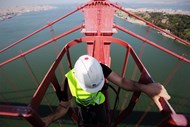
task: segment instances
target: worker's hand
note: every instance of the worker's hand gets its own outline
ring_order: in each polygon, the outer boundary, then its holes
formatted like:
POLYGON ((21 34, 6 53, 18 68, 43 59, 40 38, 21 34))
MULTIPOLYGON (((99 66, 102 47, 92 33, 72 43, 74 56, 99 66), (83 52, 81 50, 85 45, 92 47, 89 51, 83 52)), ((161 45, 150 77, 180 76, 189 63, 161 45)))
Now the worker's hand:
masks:
POLYGON ((147 86, 145 90, 144 88, 144 92, 150 97, 151 97, 154 102, 158 107, 161 112, 163 109, 160 102, 159 101, 160 97, 162 97, 167 100, 171 99, 170 98, 170 96, 167 92, 164 86, 159 83, 151 83, 147 85, 145 86, 147 86))
POLYGON ((47 117, 43 117, 42 120, 45 124, 45 126, 43 127, 48 127, 50 125, 51 121, 48 116, 47 117))

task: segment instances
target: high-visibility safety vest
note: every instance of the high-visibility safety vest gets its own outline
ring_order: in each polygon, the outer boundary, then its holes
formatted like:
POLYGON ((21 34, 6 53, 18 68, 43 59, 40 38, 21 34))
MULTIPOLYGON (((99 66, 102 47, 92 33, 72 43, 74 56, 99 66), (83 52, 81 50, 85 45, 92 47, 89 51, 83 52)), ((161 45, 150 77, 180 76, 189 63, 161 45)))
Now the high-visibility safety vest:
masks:
POLYGON ((74 74, 74 70, 73 69, 71 70, 65 75, 67 78, 69 86, 72 96, 76 97, 76 102, 83 105, 84 106, 99 104, 101 104, 105 101, 105 97, 103 93, 99 91, 98 92, 90 93, 83 90, 80 86, 74 74))

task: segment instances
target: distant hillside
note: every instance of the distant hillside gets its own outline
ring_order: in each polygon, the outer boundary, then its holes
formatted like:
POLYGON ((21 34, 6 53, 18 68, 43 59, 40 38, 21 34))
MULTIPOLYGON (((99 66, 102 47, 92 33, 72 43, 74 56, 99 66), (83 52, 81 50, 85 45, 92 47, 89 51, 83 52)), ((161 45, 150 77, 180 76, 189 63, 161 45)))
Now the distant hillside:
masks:
MULTIPOLYGON (((137 12, 132 12, 134 13, 141 17, 150 22, 152 22, 156 25, 164 29, 166 29, 170 31, 173 34, 181 38, 190 42, 190 17, 189 15, 177 14, 172 14, 164 12, 155 12, 143 11, 145 12, 139 11, 135 11, 137 12)), ((117 11, 116 15, 119 17, 126 19, 131 21, 131 18, 134 20, 136 20, 135 19, 120 11, 117 11)), ((141 22, 138 23, 142 24, 141 22)))

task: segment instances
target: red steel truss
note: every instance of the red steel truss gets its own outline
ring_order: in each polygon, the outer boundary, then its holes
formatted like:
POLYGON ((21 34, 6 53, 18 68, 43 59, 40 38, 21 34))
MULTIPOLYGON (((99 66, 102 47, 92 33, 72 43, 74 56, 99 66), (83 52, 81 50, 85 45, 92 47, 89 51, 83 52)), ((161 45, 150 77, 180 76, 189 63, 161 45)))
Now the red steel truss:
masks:
MULTIPOLYGON (((175 36, 169 33, 149 22, 129 12, 116 4, 112 3, 107 0, 92 0, 84 5, 45 26, 5 48, 0 51, 2 53, 26 39, 28 39, 32 36, 49 27, 68 16, 80 10, 84 13, 85 20, 84 24, 72 29, 53 38, 21 54, 1 63, 0 64, 0 68, 7 64, 15 60, 23 57, 61 38, 81 29, 81 33, 85 33, 85 37, 79 38, 77 39, 75 38, 64 46, 54 62, 51 66, 38 87, 31 100, 30 104, 27 106, 1 105, 0 106, 0 115, 7 116, 18 117, 22 117, 26 119, 32 126, 37 127, 43 127, 44 125, 37 111, 44 96, 51 83, 59 100, 60 92, 60 86, 55 72, 59 65, 63 57, 66 56, 70 70, 72 67, 70 49, 80 43, 86 43, 87 47, 87 53, 92 56, 93 56, 101 62, 107 64, 109 67, 111 63, 110 48, 110 44, 115 43, 125 48, 126 52, 124 62, 122 69, 122 76, 124 76, 126 72, 126 69, 129 58, 130 55, 135 62, 141 74, 139 82, 144 83, 149 83, 153 82, 153 80, 145 67, 138 57, 133 49, 126 41, 116 38, 111 36, 119 30, 120 30, 157 48, 179 59, 190 64, 190 60, 158 45, 153 42, 142 37, 118 25, 114 24, 114 16, 116 9, 122 10, 123 11, 146 23, 146 24, 159 30, 171 36, 185 44, 189 46, 190 43, 175 36)), ((190 116, 182 114, 177 114, 169 103, 169 102, 162 98, 161 97, 160 101, 164 110, 162 112, 168 117, 159 126, 190 126, 190 116)), ((119 124, 129 115, 130 115, 138 99, 141 94, 140 92, 134 92, 129 104, 114 120, 108 115, 109 122, 109 126, 115 126, 119 124)), ((104 90, 105 94, 108 99, 106 99, 107 113, 109 114, 110 109, 109 104, 108 91, 104 90)), ((77 121, 77 116, 71 108, 69 112, 70 113, 74 121, 77 121)), ((120 94, 120 90, 118 89, 117 93, 120 94)), ((117 101, 116 97, 115 104, 117 101)))

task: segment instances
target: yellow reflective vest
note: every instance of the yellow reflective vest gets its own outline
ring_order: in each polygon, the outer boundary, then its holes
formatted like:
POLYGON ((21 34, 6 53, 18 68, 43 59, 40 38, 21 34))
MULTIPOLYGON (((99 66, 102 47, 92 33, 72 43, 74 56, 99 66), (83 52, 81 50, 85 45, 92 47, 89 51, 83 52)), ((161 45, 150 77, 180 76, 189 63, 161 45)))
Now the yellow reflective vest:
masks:
POLYGON ((74 70, 73 69, 71 70, 65 75, 67 78, 69 86, 72 96, 76 97, 76 102, 83 105, 84 106, 99 104, 101 104, 105 101, 105 97, 103 93, 99 91, 94 93, 87 92, 82 89, 79 84, 74 74, 74 70))

